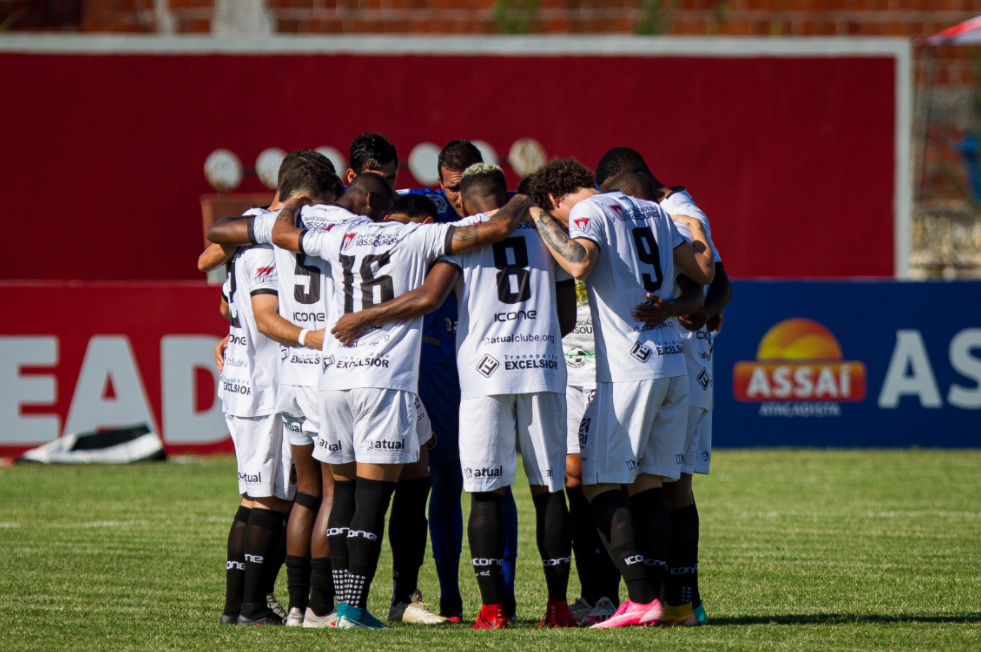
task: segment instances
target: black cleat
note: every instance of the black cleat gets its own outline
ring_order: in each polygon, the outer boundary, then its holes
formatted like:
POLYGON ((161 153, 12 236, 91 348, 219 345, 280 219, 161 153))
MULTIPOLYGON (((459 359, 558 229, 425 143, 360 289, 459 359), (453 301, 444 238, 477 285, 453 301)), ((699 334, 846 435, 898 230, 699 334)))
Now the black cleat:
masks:
POLYGON ((240 626, 284 626, 284 621, 271 611, 268 611, 264 614, 254 618, 247 617, 243 615, 239 615, 236 624, 240 626))
POLYGON ((238 625, 238 614, 234 615, 222 614, 220 618, 220 625, 238 625))

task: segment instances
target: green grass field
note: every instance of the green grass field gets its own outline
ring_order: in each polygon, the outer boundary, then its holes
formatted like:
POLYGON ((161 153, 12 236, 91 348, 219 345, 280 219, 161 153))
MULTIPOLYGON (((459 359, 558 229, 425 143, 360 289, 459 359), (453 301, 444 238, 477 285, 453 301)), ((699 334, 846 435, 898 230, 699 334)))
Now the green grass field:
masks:
MULTIPOLYGON (((521 522, 518 580, 519 627, 504 632, 472 632, 465 624, 434 629, 401 627, 379 632, 217 626, 223 599, 225 537, 237 502, 234 459, 225 457, 121 468, 20 466, 0 469, 0 650, 39 649, 309 650, 316 649, 413 650, 469 649, 574 650, 652 649, 665 650, 981 650, 981 451, 855 451, 765 450, 717 452, 711 476, 695 478, 702 523, 700 577, 711 625, 689 630, 540 631, 536 625, 545 601, 544 584, 534 542, 534 510, 522 482, 516 492, 521 522)), ((390 560, 387 544, 372 591, 371 610, 382 618, 387 612, 390 560)), ((478 608, 477 587, 469 566, 460 571, 469 616, 478 608)), ((422 593, 435 601, 439 592, 429 558, 422 572, 422 593)), ((276 592, 285 603, 285 571, 276 592)), ((573 575, 569 596, 574 599, 578 585, 573 575)))

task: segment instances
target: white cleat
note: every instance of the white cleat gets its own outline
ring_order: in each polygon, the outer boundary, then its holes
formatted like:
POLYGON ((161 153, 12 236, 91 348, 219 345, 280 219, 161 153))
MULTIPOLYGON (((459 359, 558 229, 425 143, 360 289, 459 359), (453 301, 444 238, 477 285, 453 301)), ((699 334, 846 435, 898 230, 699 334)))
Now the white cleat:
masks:
POLYGON ((449 622, 447 618, 434 613, 422 600, 421 593, 417 590, 410 597, 411 601, 407 604, 401 602, 391 606, 388 616, 388 621, 397 621, 409 624, 430 625, 437 625, 449 622))
POLYGON ((327 614, 323 616, 318 616, 308 607, 302 619, 302 626, 305 628, 317 628, 336 627, 338 618, 336 607, 327 614))
POLYGON ((608 597, 601 597, 593 608, 579 623, 583 625, 590 626, 604 622, 616 613, 617 608, 608 597))
POLYGON ((304 625, 304 612, 297 607, 290 608, 290 610, 285 621, 285 625, 296 627, 304 625))
POLYGON ((278 602, 273 593, 266 594, 266 603, 268 608, 277 616, 284 621, 287 617, 287 613, 283 606, 278 602))
POLYGON ((581 622, 585 617, 591 613, 595 606, 591 604, 584 598, 580 596, 573 604, 569 605, 570 614, 577 623, 581 622))

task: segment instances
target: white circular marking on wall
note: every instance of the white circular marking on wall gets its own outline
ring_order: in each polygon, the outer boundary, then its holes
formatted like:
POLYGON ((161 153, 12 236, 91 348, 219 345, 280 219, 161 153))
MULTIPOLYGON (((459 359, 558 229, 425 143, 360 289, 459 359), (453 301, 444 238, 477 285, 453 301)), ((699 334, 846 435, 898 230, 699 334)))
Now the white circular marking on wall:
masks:
POLYGON ((255 165, 256 173, 263 185, 272 190, 278 189, 278 177, 279 169, 286 155, 285 151, 279 148, 272 147, 262 151, 257 158, 255 165))
POLYGON ((481 153, 484 162, 490 164, 495 165, 499 165, 499 159, 496 150, 488 143, 484 141, 476 140, 472 141, 472 143, 481 153))
POLYGON ((225 192, 236 188, 241 184, 243 173, 241 162, 235 154, 227 149, 216 149, 207 157, 204 167, 204 174, 210 185, 219 192, 225 192))
POLYGON ((426 186, 434 186, 438 181, 438 158, 440 150, 437 146, 431 143, 421 143, 413 148, 408 159, 408 163, 410 171, 417 181, 426 186))
POLYGON ((514 142, 510 149, 508 157, 509 163, 519 176, 523 177, 534 173, 547 162, 547 154, 543 146, 536 140, 532 138, 521 138, 514 142))
POLYGON ((347 169, 347 162, 343 154, 337 149, 327 146, 319 147, 315 150, 323 155, 330 160, 333 165, 338 176, 343 176, 347 169))

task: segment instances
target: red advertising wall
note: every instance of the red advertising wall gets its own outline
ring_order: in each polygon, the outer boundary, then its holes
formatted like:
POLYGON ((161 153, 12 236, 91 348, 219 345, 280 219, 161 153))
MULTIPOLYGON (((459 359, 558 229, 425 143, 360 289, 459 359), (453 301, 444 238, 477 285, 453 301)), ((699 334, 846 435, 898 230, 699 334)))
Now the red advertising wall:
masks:
MULTIPOLYGON (((892 277, 895 273, 897 58, 891 55, 650 55, 595 56, 275 53, 258 55, 182 53, 22 53, 0 50, 0 63, 9 100, 0 104, 0 123, 5 131, 0 171, 1 217, 14 244, 0 259, 0 279, 196 279, 195 259, 201 248, 200 195, 210 191, 202 172, 206 156, 218 147, 233 150, 247 167, 263 149, 330 146, 344 152, 355 134, 370 130, 388 133, 404 158, 419 142, 441 144, 459 137, 486 140, 503 158, 515 140, 535 137, 551 156, 575 156, 592 167, 608 147, 629 144, 640 150, 665 183, 686 185, 711 218, 714 236, 730 274, 737 277, 892 277)), ((403 188, 419 185, 404 167, 398 181, 403 188)), ((254 177, 239 190, 260 190, 254 177)))
POLYGON ((169 452, 211 452, 232 450, 217 394, 217 375, 212 350, 218 339, 229 332, 227 324, 219 315, 220 289, 200 282, 82 283, 0 283, 0 304, 8 307, 0 326, 0 455, 15 454, 67 434, 101 428, 145 423, 162 436, 169 452))

